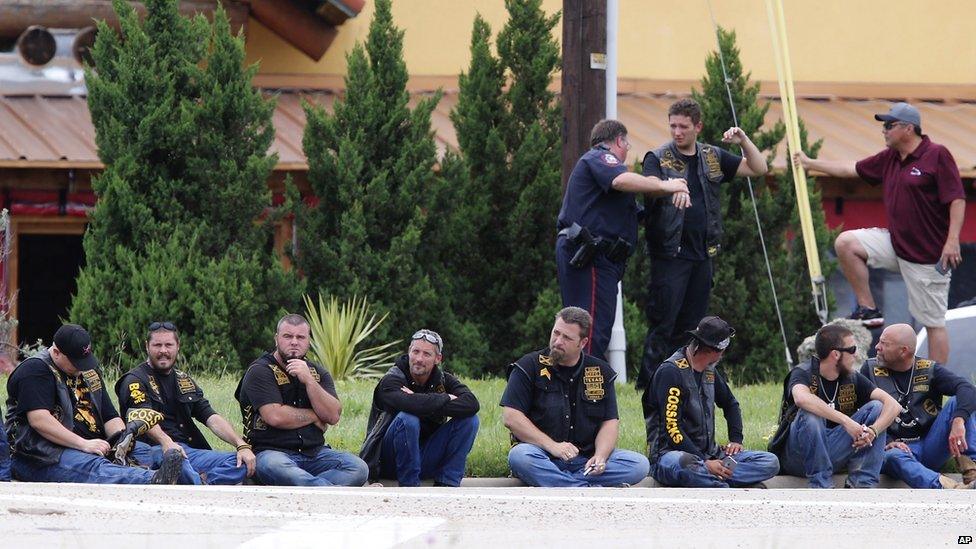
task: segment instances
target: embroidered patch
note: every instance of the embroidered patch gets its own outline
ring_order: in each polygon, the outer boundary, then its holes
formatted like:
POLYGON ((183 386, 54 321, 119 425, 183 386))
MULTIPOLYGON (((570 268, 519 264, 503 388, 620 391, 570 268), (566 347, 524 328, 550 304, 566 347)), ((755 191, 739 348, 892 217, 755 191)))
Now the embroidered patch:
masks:
POLYGON ((918 384, 913 387, 913 391, 917 393, 926 393, 928 392, 930 387, 929 384, 918 384))
POLYGON ((856 395, 855 386, 849 383, 840 385, 838 397, 839 406, 841 412, 849 415, 856 410, 856 395))
POLYGON ((916 369, 919 370, 923 369, 927 369, 931 367, 933 363, 933 361, 926 359, 920 359, 916 361, 916 369))
POLYGON ((923 408, 926 412, 932 416, 938 416, 939 410, 934 401, 930 399, 925 399, 923 402, 923 408))
POLYGON ((682 358, 676 360, 675 363, 679 369, 685 369, 690 367, 690 365, 687 360, 688 359, 682 358))
POLYGON ((889 371, 885 368, 879 367, 875 367, 874 370, 874 376, 877 377, 890 377, 889 371))
POLYGON ((585 387, 584 393, 587 400, 597 401, 603 399, 605 395, 605 390, 603 389, 604 377, 599 367, 585 367, 583 379, 585 387))
POLYGON ((149 376, 149 382, 152 390, 157 397, 160 397, 161 395, 159 388, 153 376, 149 376))
POLYGON ((706 383, 714 383, 715 381, 715 373, 711 371, 705 371, 703 377, 703 382, 706 383))
POLYGON ((684 175, 687 167, 684 161, 675 157, 670 150, 666 150, 663 155, 659 160, 662 169, 668 169, 681 174, 684 175))
POLYGON ((146 393, 141 390, 141 384, 137 382, 129 384, 130 396, 133 404, 143 404, 146 400, 146 393))
POLYGON ((280 368, 277 364, 269 364, 274 374, 277 385, 284 385, 290 383, 287 373, 280 368))
POLYGON ((605 153, 602 158, 605 164, 612 166, 616 166, 620 163, 618 159, 613 154, 609 153, 605 153))
POLYGON ((548 369, 548 368, 543 367, 539 372, 539 377, 544 377, 550 380, 551 382, 551 374, 548 369))
POLYGON ((719 248, 718 246, 709 246, 707 249, 707 255, 710 257, 714 257, 718 254, 719 248))
POLYGON ((89 388, 92 392, 102 390, 102 382, 96 370, 88 370, 82 372, 82 376, 85 382, 89 388))
POLYGON ((916 375, 914 379, 913 378, 913 383, 927 383, 929 380, 929 375, 927 374, 922 374, 920 375, 916 375))
POLYGON ((678 425, 678 407, 680 403, 681 390, 677 387, 669 387, 667 401, 665 411, 665 427, 674 444, 680 444, 683 440, 683 436, 678 425))
POLYGON ((195 384, 189 376, 181 372, 177 372, 177 381, 178 389, 181 394, 186 394, 193 393, 197 392, 197 388, 195 384))
POLYGON ((552 357, 550 356, 544 355, 540 355, 538 359, 539 364, 543 365, 544 366, 552 366, 554 365, 554 361, 552 357))
POLYGON ((711 180, 720 180, 722 176, 722 172, 718 154, 714 148, 709 146, 703 146, 702 149, 703 156, 705 160, 708 178, 711 180))
POLYGON ((163 420, 163 414, 153 409, 145 408, 130 408, 126 415, 127 422, 137 421, 142 423, 137 430, 137 434, 140 436, 163 420))

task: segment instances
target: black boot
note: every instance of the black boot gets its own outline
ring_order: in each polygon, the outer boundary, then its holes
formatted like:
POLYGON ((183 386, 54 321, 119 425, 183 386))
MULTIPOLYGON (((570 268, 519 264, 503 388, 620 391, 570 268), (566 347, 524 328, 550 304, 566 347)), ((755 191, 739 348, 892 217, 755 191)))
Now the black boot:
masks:
POLYGON ((183 462, 185 458, 179 450, 175 449, 170 449, 164 455, 160 467, 154 474, 150 480, 150 484, 162 484, 175 485, 179 482, 183 462))

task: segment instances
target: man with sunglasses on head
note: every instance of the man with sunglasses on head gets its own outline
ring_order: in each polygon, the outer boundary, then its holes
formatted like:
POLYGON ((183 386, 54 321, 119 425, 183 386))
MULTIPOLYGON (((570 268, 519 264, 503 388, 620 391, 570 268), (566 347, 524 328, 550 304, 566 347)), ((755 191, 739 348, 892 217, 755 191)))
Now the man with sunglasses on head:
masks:
POLYGON ((400 356, 375 388, 364 443, 359 456, 369 465, 371 481, 380 478, 395 478, 401 486, 419 486, 421 480, 433 479, 435 486, 459 486, 465 471, 466 461, 478 430, 479 403, 474 394, 454 376, 442 370, 443 341, 439 333, 422 328, 412 335, 407 355, 400 356))
POLYGON ((266 485, 301 486, 362 486, 368 478, 368 467, 358 456, 335 450, 326 444, 324 434, 328 426, 339 423, 342 409, 332 377, 322 366, 305 359, 311 343, 309 323, 302 315, 288 313, 278 322, 275 335, 275 350, 265 354, 249 365, 234 394, 240 404, 246 442, 252 445, 257 455, 255 473, 257 480, 266 485))
POLYGON ((684 487, 746 487, 758 484, 776 475, 779 470, 778 458, 769 452, 743 450, 743 425, 740 407, 723 376, 715 367, 731 343, 736 331, 718 316, 703 318, 696 329, 688 332, 692 339, 657 368, 652 381, 643 396, 648 436, 649 459, 657 461, 650 470, 655 479, 665 486, 684 487), (715 440, 715 406, 721 407, 728 427, 729 443, 720 447, 715 440))
POLYGON ((815 337, 815 356, 792 369, 785 379, 778 429, 769 444, 769 450, 778 456, 782 471, 789 475, 807 477, 810 488, 833 488, 833 473, 847 468, 846 488, 872 488, 877 486, 884 456, 887 429, 901 409, 891 396, 854 369, 857 349, 853 333, 842 325, 830 324, 820 328, 815 337))
POLYGON ((217 485, 237 485, 254 474, 255 456, 250 447, 228 422, 212 408, 199 384, 185 372, 176 367, 179 356, 180 342, 177 326, 170 322, 154 322, 149 325, 146 343, 147 359, 120 378, 115 386, 123 416, 134 414, 147 409, 162 413, 162 420, 142 436, 132 452, 133 457, 140 463, 151 466, 157 464, 165 451, 176 448, 184 454, 195 479, 202 483, 217 485), (235 452, 221 452, 213 450, 194 420, 206 425, 217 437, 235 447, 235 452))
POLYGON ((838 178, 860 178, 873 185, 882 184, 889 228, 869 228, 844 231, 835 240, 835 249, 842 269, 855 294, 857 304, 850 318, 860 320, 866 327, 878 327, 884 324, 883 315, 877 307, 870 289, 868 266, 902 273, 908 292, 909 311, 915 319, 928 329, 930 359, 945 364, 949 355, 949 341, 945 323, 951 272, 962 261, 959 239, 965 212, 965 195, 957 165, 951 154, 944 146, 934 143, 922 132, 919 111, 908 103, 897 103, 885 114, 876 114, 875 119, 882 122, 886 150, 858 162, 811 159, 799 151, 793 158, 804 167, 838 178))
POLYGON ((592 317, 592 329, 586 335, 586 353, 603 360, 609 342, 616 309, 617 286, 623 275, 626 262, 636 244, 639 207, 634 197, 638 194, 669 197, 676 207, 683 208, 688 204, 688 187, 683 179, 663 180, 657 177, 647 177, 631 172, 626 163, 630 146, 625 125, 616 120, 600 120, 591 131, 591 149, 582 155, 569 176, 557 222, 556 256, 558 280, 563 306, 575 306, 585 309, 592 317))
POLYGON ((976 489, 976 423, 976 386, 936 362, 916 356, 916 333, 908 324, 895 324, 884 329, 876 348, 876 358, 866 361, 861 370, 862 374, 898 400, 900 413, 888 430, 888 443, 885 448, 882 472, 903 481, 911 488, 976 489), (950 457, 954 458, 962 475, 963 483, 938 473, 950 457), (943 398, 950 397, 943 405, 943 398))
POLYGON ((584 487, 595 486, 626 487, 640 482, 647 476, 649 465, 647 458, 633 451, 618 449, 619 419, 614 384, 616 375, 606 362, 585 352, 591 320, 590 315, 580 307, 566 307, 556 314, 548 348, 525 355, 508 367, 508 382, 501 400, 504 424, 511 432, 513 444, 508 459, 512 473, 528 485, 546 487, 584 487))
POLYGON ((21 481, 38 482, 66 482, 108 484, 192 484, 193 480, 183 467, 184 456, 178 449, 172 449, 163 454, 156 472, 144 468, 129 466, 124 454, 132 446, 117 441, 130 440, 150 427, 159 419, 152 414, 143 414, 124 424, 111 400, 95 358, 89 333, 79 325, 65 324, 54 334, 52 346, 23 361, 14 371, 7 383, 7 412, 6 429, 11 442, 13 479, 21 481))

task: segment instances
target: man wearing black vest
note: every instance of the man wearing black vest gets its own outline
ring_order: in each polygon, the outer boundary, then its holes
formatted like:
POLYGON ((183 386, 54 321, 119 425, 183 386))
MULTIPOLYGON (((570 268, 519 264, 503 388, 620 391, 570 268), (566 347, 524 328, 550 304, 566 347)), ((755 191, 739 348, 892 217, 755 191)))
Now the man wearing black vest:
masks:
POLYGON ((651 271, 646 312, 649 329, 645 339, 641 371, 636 382, 639 389, 646 387, 658 366, 685 342, 685 334, 696 326, 708 310, 713 274, 712 259, 719 251, 722 233, 720 188, 722 184, 738 176, 761 176, 768 171, 767 161, 745 133, 739 127, 732 127, 724 133, 723 142, 739 145, 744 153, 744 158, 717 147, 698 142, 698 137, 703 128, 701 107, 693 99, 685 98, 673 103, 669 110, 669 124, 672 141, 656 150, 646 153, 643 162, 643 175, 660 179, 679 178, 686 180, 690 198, 690 206, 679 210, 671 201, 649 196, 645 198, 645 236, 651 258, 651 271))
POLYGON ((976 454, 976 386, 936 362, 915 356, 916 338, 914 330, 908 324, 894 324, 883 330, 876 348, 877 356, 863 364, 861 372, 878 386, 896 399, 900 406, 900 413, 887 432, 889 441, 885 449, 882 472, 903 481, 912 488, 925 488, 970 489, 976 487, 976 466, 972 463, 976 454), (950 457, 954 457, 963 475, 962 484, 938 472, 950 457), (943 398, 947 396, 951 397, 943 405, 943 398))
POLYGON ((782 470, 787 474, 807 477, 810 488, 833 488, 833 472, 847 468, 848 476, 844 486, 854 488, 872 488, 878 485, 886 439, 885 432, 901 409, 895 400, 854 369, 854 362, 857 349, 853 333, 842 325, 832 324, 820 328, 815 337, 815 355, 808 361, 793 368, 784 381, 779 425, 768 448, 779 457, 782 470))
POLYGON ((638 483, 647 476, 649 465, 647 458, 633 451, 616 449, 619 423, 614 383, 616 375, 605 361, 583 353, 592 320, 586 311, 577 307, 567 307, 557 313, 548 348, 525 355, 508 368, 508 383, 501 400, 504 424, 511 431, 514 444, 508 455, 509 465, 514 475, 530 486, 555 487, 628 486, 638 483))
POLYGON ((234 430, 228 421, 213 410, 198 383, 186 373, 175 367, 179 354, 179 338, 176 326, 170 322, 154 322, 149 325, 146 343, 147 360, 131 370, 116 383, 115 389, 123 416, 134 410, 149 409, 162 413, 162 420, 143 436, 133 452, 133 457, 141 463, 151 465, 159 462, 165 450, 176 447, 184 453, 195 477, 213 485, 236 485, 253 474, 255 457, 249 446, 234 430), (220 438, 236 448, 236 453, 213 451, 203 434, 197 427, 194 420, 201 422, 220 438))
POLYGON ((252 445, 256 455, 255 477, 263 484, 293 486, 361 486, 367 481, 368 467, 360 458, 351 454, 334 450, 326 444, 324 434, 328 426, 338 424, 342 409, 331 375, 321 366, 305 359, 310 346, 310 326, 305 318, 297 314, 288 314, 277 323, 275 339, 275 350, 260 357, 249 366, 234 395, 240 403, 246 443, 252 445))
POLYGON ((407 354, 399 357, 375 388, 364 443, 359 456, 370 466, 370 478, 396 478, 400 486, 419 486, 422 479, 433 479, 435 486, 459 486, 464 475, 467 457, 472 448, 478 429, 478 412, 480 405, 475 395, 457 378, 441 369, 443 341, 439 333, 422 328, 412 335, 407 354))
POLYGON ((688 333, 693 338, 686 347, 680 349, 658 368, 649 387, 644 393, 645 409, 651 409, 647 420, 649 458, 657 460, 650 471, 656 480, 666 486, 689 487, 743 487, 760 483, 776 475, 779 470, 779 460, 769 452, 743 450, 743 427, 741 410, 725 379, 715 368, 736 332, 722 318, 711 316, 703 319, 695 330, 688 333), (729 443, 721 448, 715 440, 715 406, 722 408, 728 427, 729 443))
POLYGON ((130 439, 146 431, 158 418, 151 414, 143 414, 126 424, 122 421, 105 388, 92 347, 90 335, 83 327, 73 324, 65 324, 56 331, 51 347, 25 360, 16 368, 8 381, 6 428, 11 442, 13 478, 20 481, 41 482, 67 482, 113 484, 192 484, 192 479, 180 472, 185 457, 176 448, 165 453, 157 471, 123 465, 105 458, 110 455, 119 460, 125 459, 125 455, 116 455, 109 440, 130 439))
POLYGON ((603 360, 609 342, 616 309, 617 286, 623 276, 626 262, 636 245, 639 207, 634 194, 641 193, 663 197, 679 210, 688 204, 687 185, 683 179, 662 180, 655 177, 647 177, 631 172, 627 164, 627 153, 630 148, 626 127, 618 120, 600 120, 591 131, 591 149, 582 155, 569 176, 557 222, 556 257, 558 282, 564 307, 574 306, 582 308, 592 316, 591 330, 586 333, 586 353, 603 360))

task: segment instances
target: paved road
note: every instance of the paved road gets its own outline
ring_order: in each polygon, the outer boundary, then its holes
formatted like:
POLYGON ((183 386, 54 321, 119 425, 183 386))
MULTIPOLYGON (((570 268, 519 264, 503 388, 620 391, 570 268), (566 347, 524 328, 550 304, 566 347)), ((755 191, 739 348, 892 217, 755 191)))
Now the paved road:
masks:
POLYGON ((191 489, 175 486, 151 487, 0 483, 0 541, 3 547, 135 547, 181 549, 201 547, 296 548, 477 547, 582 547, 603 549, 621 547, 831 547, 924 547, 957 546, 960 536, 976 536, 976 494, 967 491, 873 490, 736 490, 632 489, 422 488, 299 489, 256 487, 210 487, 191 489))

